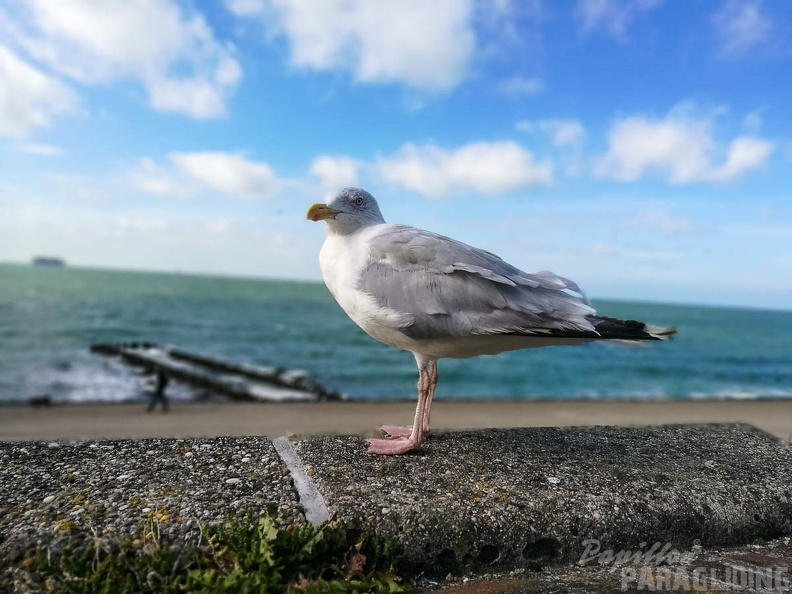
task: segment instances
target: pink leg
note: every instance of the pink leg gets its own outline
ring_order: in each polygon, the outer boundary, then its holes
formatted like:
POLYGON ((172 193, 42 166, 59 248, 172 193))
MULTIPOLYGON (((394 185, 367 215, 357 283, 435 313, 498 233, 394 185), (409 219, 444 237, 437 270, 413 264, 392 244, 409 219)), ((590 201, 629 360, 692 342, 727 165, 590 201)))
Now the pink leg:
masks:
POLYGON ((427 400, 423 416, 423 428, 424 432, 428 437, 429 431, 431 408, 433 398, 438 379, 437 365, 435 360, 429 363, 428 372, 428 390, 427 400))
MULTIPOLYGON (((422 424, 425 437, 429 438, 430 411, 433 397, 438 378, 437 367, 436 362, 430 362, 428 366, 428 395, 422 419, 422 424)), ((388 438, 393 439, 406 438, 410 436, 412 432, 412 426, 383 425, 379 429, 384 432, 388 438)))
POLYGON ((386 455, 394 455, 401 454, 420 449, 422 443, 424 438, 424 412, 428 398, 430 381, 428 371, 423 367, 419 367, 419 373, 418 390, 419 394, 414 421, 409 437, 403 437, 396 439, 372 439, 368 440, 369 447, 367 453, 386 455))

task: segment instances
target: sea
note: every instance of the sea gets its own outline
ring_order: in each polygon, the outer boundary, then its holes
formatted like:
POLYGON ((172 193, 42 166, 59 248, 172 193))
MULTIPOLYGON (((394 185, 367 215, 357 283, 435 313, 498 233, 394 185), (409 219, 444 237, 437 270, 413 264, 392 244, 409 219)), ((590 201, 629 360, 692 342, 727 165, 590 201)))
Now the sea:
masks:
MULTIPOLYGON (((172 274, 0 264, 0 402, 26 401, 32 397, 46 395, 56 402, 120 402, 145 398, 144 377, 115 359, 90 353, 91 343, 143 341, 165 344, 238 362, 305 370, 318 382, 353 399, 389 400, 414 397, 417 374, 413 355, 379 344, 350 321, 321 283, 172 274)), ((444 359, 439 364, 438 399, 679 399, 792 397, 792 312, 684 305, 593 300, 593 304, 601 314, 678 327, 679 333, 672 341, 636 347, 614 344, 591 344, 526 350, 461 360, 444 359)), ((184 385, 171 390, 172 398, 186 400, 200 397, 184 385)))

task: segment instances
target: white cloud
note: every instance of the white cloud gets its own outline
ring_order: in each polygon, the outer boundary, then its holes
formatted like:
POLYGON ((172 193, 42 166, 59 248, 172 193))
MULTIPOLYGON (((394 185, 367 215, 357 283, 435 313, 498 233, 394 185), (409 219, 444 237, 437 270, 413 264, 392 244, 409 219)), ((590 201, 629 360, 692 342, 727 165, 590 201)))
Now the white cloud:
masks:
POLYGON ((721 57, 734 57, 765 43, 769 40, 773 29, 772 21, 762 13, 761 3, 756 1, 740 0, 727 0, 718 12, 713 15, 712 22, 720 43, 719 53, 721 57))
POLYGON ((241 79, 241 70, 230 48, 218 42, 203 16, 197 13, 185 14, 173 0, 149 0, 142 2, 52 2, 48 0, 30 0, 24 8, 16 7, 17 21, 10 30, 17 45, 33 58, 62 75, 86 84, 104 84, 122 79, 139 80, 147 90, 150 104, 154 109, 180 113, 202 119, 224 115, 227 96, 241 79))
POLYGON ((222 89, 234 87, 241 77, 241 70, 235 60, 226 59, 218 65, 215 73, 210 77, 198 77, 179 79, 159 78, 149 88, 151 106, 156 110, 183 113, 198 119, 205 119, 222 115, 225 111, 225 97, 222 89))
POLYGON ((421 91, 436 92, 446 91, 456 86, 466 77, 476 44, 474 32, 470 21, 473 14, 473 0, 403 0, 398 2, 359 0, 270 0, 259 2, 248 0, 227 0, 228 9, 240 16, 261 18, 270 33, 285 36, 288 42, 292 64, 297 67, 322 71, 339 70, 351 72, 356 81, 366 83, 399 83, 421 91))
POLYGON ((236 153, 216 152, 191 152, 169 154, 170 166, 160 165, 150 159, 141 159, 138 170, 133 175, 133 185, 146 192, 156 195, 175 197, 186 197, 202 192, 212 192, 244 198, 256 198, 270 195, 277 191, 280 186, 280 181, 270 166, 265 163, 251 161, 236 153))
POLYGON ((57 114, 72 111, 76 108, 78 101, 76 95, 65 85, 56 79, 43 73, 20 58, 7 47, 0 45, 0 135, 11 136, 23 136, 32 129, 49 125, 52 117, 57 114))
MULTIPOLYGON (((549 159, 537 160, 533 154, 515 142, 472 142, 451 151, 431 145, 418 146, 408 143, 394 154, 379 158, 374 162, 364 162, 345 155, 320 155, 313 159, 308 169, 308 175, 319 181, 325 190, 358 185, 361 171, 379 176, 387 181, 427 195, 437 197, 460 191, 471 191, 486 194, 498 194, 533 185, 551 184, 553 180, 553 162, 549 159)), ((169 154, 166 163, 160 163, 149 158, 140 159, 129 179, 136 188, 150 194, 168 197, 184 198, 203 193, 216 193, 244 198, 265 197, 275 194, 285 186, 306 188, 316 184, 312 181, 279 178, 268 164, 249 160, 237 153, 217 152, 183 152, 169 154)))
POLYGON ((710 173, 712 180, 726 180, 734 178, 761 166, 774 150, 774 146, 772 142, 752 137, 742 136, 735 139, 730 143, 725 163, 719 167, 714 168, 710 173))
POLYGON ((439 197, 455 191, 472 191, 488 194, 499 194, 527 186, 553 183, 553 163, 548 159, 537 161, 532 153, 515 142, 481 142, 471 143, 450 151, 431 145, 418 146, 411 144, 404 145, 396 154, 377 160, 376 169, 387 181, 430 196, 439 197))
POLYGON ((310 165, 309 172, 312 176, 319 178, 325 188, 332 189, 354 186, 358 185, 358 172, 363 163, 353 158, 342 155, 322 155, 314 159, 310 165))
POLYGON ((545 86, 542 80, 536 77, 529 78, 518 76, 514 76, 500 82, 497 88, 498 92, 508 97, 516 98, 530 96, 538 94, 544 91, 545 86))
POLYGON ((561 147, 580 145, 585 137, 586 132, 584 127, 578 120, 549 119, 544 120, 520 120, 515 125, 517 130, 530 132, 539 131, 548 135, 555 146, 561 147))
POLYGON ((159 164, 149 158, 141 158, 136 169, 131 176, 132 184, 140 190, 146 193, 159 196, 183 198, 193 195, 200 190, 194 182, 170 168, 159 164))
POLYGON ((579 0, 577 10, 577 17, 580 22, 582 30, 586 33, 602 29, 616 39, 623 39, 631 22, 643 12, 646 12, 656 7, 663 0, 579 0))
POLYGON ((26 143, 17 146, 16 150, 21 153, 44 156, 57 156, 63 154, 63 150, 56 146, 39 143, 26 143))
POLYGON ((568 120, 550 120, 543 123, 547 130, 551 133, 554 144, 560 146, 578 145, 582 142, 585 136, 585 129, 580 122, 568 120))
POLYGON ((274 172, 267 164, 250 161, 237 154, 218 152, 198 152, 194 153, 174 153, 169 157, 183 173, 207 187, 224 194, 233 195, 245 198, 260 197, 274 192, 278 186, 278 180, 274 172))
POLYGON ((689 105, 683 104, 673 109, 664 119, 652 119, 638 116, 628 117, 617 121, 611 128, 608 139, 608 152, 596 160, 594 170, 597 175, 626 182, 637 180, 648 172, 658 172, 667 175, 671 183, 678 184, 713 181, 723 181, 735 178, 761 166, 776 148, 773 143, 759 138, 744 136, 734 138, 725 147, 718 144, 713 136, 713 117, 691 117, 689 105), (719 166, 713 162, 718 153, 725 154, 725 160, 719 166))

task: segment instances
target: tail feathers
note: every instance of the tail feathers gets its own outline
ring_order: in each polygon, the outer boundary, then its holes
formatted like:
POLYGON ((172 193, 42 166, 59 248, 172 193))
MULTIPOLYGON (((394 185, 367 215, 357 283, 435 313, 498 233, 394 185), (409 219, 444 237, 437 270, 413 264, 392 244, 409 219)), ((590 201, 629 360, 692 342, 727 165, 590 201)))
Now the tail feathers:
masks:
POLYGON ((677 332, 676 328, 651 325, 635 320, 623 320, 601 316, 593 316, 588 318, 598 334, 600 339, 629 341, 654 340, 668 340, 677 332))

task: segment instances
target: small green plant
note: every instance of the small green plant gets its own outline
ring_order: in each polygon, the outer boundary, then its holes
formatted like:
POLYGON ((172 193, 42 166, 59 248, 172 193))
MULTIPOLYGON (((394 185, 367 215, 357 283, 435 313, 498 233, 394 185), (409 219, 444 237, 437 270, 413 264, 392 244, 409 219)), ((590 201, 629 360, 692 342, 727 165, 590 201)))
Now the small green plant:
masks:
POLYGON ((407 591, 393 577, 394 550, 386 541, 365 535, 358 531, 326 524, 317 530, 306 523, 293 531, 279 530, 273 516, 261 516, 253 526, 245 527, 235 523, 207 537, 214 562, 213 567, 190 571, 187 582, 188 590, 196 592, 242 592, 283 591, 312 593, 329 592, 402 592, 407 591))
POLYGON ((202 527, 203 546, 180 549, 153 537, 141 542, 126 541, 116 545, 95 542, 83 547, 68 546, 58 558, 49 560, 42 554, 27 569, 32 582, 40 584, 43 590, 84 594, 129 594, 141 592, 174 593, 242 593, 283 592, 304 594, 365 592, 394 594, 411 591, 395 575, 400 554, 399 548, 387 540, 364 532, 358 528, 327 523, 318 528, 306 524, 290 530, 278 529, 278 518, 270 514, 227 522, 223 527, 202 527))

